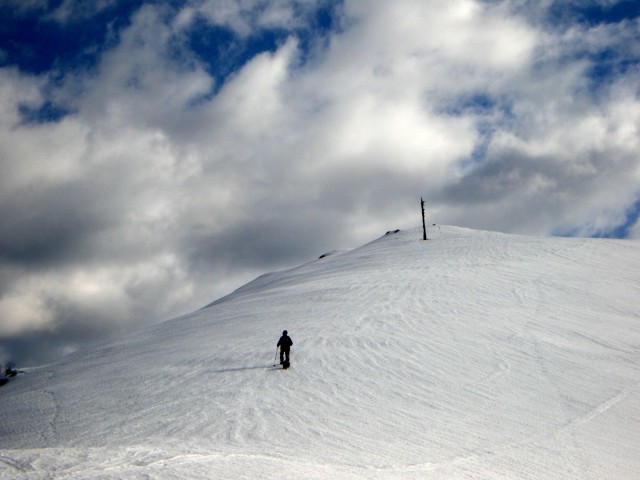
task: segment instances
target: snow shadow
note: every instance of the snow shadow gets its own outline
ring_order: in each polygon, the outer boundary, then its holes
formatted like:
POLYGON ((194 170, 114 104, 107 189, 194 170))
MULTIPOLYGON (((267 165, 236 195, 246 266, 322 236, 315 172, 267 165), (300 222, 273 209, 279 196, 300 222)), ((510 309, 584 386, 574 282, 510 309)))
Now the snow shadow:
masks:
MULTIPOLYGON (((208 370, 209 373, 222 373, 235 372, 251 370, 260 369, 276 369, 272 364, 264 365, 242 367, 235 367, 213 370, 208 370)), ((283 368, 279 366, 278 368, 283 368)))

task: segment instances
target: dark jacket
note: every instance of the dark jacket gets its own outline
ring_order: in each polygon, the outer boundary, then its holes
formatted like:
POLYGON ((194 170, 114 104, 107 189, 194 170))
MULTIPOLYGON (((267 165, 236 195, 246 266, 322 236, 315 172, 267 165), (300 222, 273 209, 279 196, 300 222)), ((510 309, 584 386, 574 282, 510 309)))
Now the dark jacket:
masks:
POLYGON ((289 351, 291 346, 293 345, 293 341, 291 339, 288 335, 282 335, 277 344, 278 348, 280 346, 282 351, 289 351))

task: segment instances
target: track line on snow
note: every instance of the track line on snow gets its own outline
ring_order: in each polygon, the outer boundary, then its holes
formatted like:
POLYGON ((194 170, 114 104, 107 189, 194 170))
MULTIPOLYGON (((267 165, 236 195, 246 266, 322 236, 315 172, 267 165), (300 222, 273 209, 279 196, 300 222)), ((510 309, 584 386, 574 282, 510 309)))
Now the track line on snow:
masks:
MULTIPOLYGON (((629 390, 625 389, 617 393, 617 394, 597 405, 584 414, 574 419, 562 427, 558 432, 571 428, 577 427, 585 424, 593 420, 599 416, 605 413, 623 400, 628 396, 629 390)), ((637 386, 632 387, 630 388, 638 387, 637 386)))
POLYGON ((33 471, 33 468, 29 466, 28 468, 22 465, 17 461, 5 456, 0 456, 0 463, 12 468, 17 471, 21 473, 25 473, 31 471, 33 471))
MULTIPOLYGON (((42 441, 48 442, 56 438, 58 434, 58 423, 61 412, 61 408, 56 398, 56 396, 53 390, 46 389, 42 391, 51 407, 52 412, 45 422, 46 427, 39 435, 42 441)), ((50 381, 55 382, 55 373, 52 372, 48 374, 50 381)))

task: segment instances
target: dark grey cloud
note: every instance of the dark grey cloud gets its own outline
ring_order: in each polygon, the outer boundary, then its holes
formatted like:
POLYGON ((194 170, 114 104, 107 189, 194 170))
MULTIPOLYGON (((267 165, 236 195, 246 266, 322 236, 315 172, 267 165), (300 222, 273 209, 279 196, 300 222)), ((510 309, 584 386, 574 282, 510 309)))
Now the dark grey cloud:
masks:
POLYGON ((568 230, 582 228, 581 235, 598 235, 602 233, 598 217, 594 217, 593 212, 601 210, 612 216, 618 202, 627 205, 634 205, 639 191, 634 183, 628 184, 626 177, 635 168, 636 160, 625 152, 617 152, 612 148, 605 156, 600 152, 587 152, 576 162, 559 162, 557 156, 543 155, 531 155, 517 150, 493 151, 489 158, 472 169, 457 182, 449 185, 439 192, 438 203, 465 210, 464 216, 475 216, 475 220, 467 221, 470 226, 480 227, 488 222, 498 229, 523 232, 541 230, 554 218, 568 230), (622 187, 614 191, 611 182, 622 187), (604 172, 608 181, 603 181, 604 172))
POLYGON ((90 182, 78 182, 59 185, 19 189, 3 200, 3 208, 5 212, 0 220, 0 228, 3 233, 0 237, 0 257, 1 261, 36 267, 55 266, 79 259, 87 260, 92 239, 115 222, 116 212, 109 211, 110 201, 90 182))

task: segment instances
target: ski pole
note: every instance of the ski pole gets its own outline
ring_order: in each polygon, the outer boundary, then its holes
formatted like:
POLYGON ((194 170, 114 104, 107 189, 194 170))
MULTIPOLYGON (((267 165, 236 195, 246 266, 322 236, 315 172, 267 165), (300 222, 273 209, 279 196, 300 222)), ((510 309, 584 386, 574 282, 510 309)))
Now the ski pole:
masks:
POLYGON ((274 357, 274 365, 273 365, 275 368, 276 364, 276 360, 278 352, 278 347, 276 347, 276 351, 274 357))

